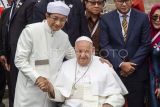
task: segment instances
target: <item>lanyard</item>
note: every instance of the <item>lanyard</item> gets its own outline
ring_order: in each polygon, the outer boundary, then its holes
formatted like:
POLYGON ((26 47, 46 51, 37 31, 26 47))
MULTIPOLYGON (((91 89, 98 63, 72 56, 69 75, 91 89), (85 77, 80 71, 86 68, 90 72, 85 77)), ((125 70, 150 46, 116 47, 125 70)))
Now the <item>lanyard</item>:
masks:
POLYGON ((91 36, 92 38, 99 24, 99 20, 98 20, 91 33, 91 36))

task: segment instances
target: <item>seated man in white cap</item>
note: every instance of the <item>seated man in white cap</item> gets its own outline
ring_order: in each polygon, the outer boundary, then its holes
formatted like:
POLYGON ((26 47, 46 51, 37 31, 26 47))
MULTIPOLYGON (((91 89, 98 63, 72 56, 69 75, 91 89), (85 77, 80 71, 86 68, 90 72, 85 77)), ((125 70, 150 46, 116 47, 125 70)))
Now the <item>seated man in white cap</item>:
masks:
POLYGON ((70 11, 70 9, 67 5, 60 1, 55 1, 57 2, 50 2, 47 7, 46 19, 42 22, 28 25, 26 27, 22 32, 18 41, 16 53, 15 58, 15 64, 16 66, 19 70, 16 87, 15 98, 14 103, 14 107, 53 107, 55 106, 51 104, 51 102, 47 97, 47 89, 45 88, 41 88, 38 86, 47 86, 49 82, 48 82, 50 77, 56 77, 56 76, 63 61, 64 56, 68 59, 75 57, 75 53, 73 48, 70 43, 68 37, 69 36, 60 29, 64 26, 64 25, 67 19, 67 17, 70 11))
POLYGON ((76 58, 68 60, 69 61, 64 62, 59 73, 55 82, 53 81, 51 82, 53 83, 49 85, 49 96, 52 100, 60 102, 61 101, 65 103, 61 106, 64 107, 122 107, 124 103, 124 99, 123 95, 127 94, 128 92, 120 79, 112 67, 108 66, 106 63, 102 64, 99 59, 100 58, 93 55, 94 51, 93 43, 90 38, 83 36, 76 40, 75 45, 76 58))

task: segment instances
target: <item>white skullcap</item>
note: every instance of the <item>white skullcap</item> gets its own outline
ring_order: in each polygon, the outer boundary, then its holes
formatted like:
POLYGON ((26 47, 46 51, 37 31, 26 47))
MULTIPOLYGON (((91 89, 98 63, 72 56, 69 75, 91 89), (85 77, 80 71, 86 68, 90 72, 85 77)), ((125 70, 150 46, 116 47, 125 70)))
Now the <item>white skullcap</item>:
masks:
POLYGON ((76 42, 81 41, 87 41, 91 43, 93 43, 91 39, 89 37, 85 36, 83 36, 79 37, 76 41, 76 42))
POLYGON ((68 16, 68 15, 70 11, 70 9, 64 2, 60 1, 56 1, 54 2, 49 2, 47 6, 47 12, 50 13, 57 13, 63 15, 68 16))

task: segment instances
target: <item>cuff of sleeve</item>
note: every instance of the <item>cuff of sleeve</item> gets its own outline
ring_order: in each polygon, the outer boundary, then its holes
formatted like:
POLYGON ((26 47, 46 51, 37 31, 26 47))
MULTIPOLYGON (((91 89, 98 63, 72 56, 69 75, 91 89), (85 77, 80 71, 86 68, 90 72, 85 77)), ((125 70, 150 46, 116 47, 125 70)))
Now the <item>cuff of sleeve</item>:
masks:
POLYGON ((35 83, 37 79, 40 75, 37 73, 35 72, 37 71, 32 71, 34 72, 32 76, 31 74, 31 77, 30 77, 33 82, 35 83))
POLYGON ((114 107, 122 107, 123 106, 125 102, 124 97, 120 94, 116 94, 118 95, 112 95, 107 97, 104 103, 106 103, 112 105, 114 107))
POLYGON ((121 66, 124 62, 121 62, 119 65, 119 69, 121 66))
POLYGON ((55 97, 53 99, 49 93, 48 94, 49 98, 51 101, 60 102, 64 102, 65 98, 66 97, 63 97, 59 90, 55 88, 54 87, 54 91, 55 97))

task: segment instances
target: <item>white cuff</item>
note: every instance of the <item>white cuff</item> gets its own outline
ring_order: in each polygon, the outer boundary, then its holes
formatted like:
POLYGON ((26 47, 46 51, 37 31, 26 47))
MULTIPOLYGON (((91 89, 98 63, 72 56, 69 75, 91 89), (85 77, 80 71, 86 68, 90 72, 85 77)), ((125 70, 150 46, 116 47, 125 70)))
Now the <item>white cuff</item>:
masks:
POLYGON ((120 69, 121 65, 125 62, 121 62, 119 66, 120 69))
POLYGON ((124 97, 120 94, 115 94, 117 95, 112 95, 107 97, 104 103, 106 103, 112 105, 114 107, 122 107, 123 106, 125 102, 124 97))

